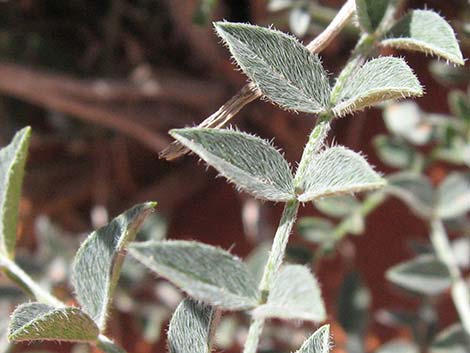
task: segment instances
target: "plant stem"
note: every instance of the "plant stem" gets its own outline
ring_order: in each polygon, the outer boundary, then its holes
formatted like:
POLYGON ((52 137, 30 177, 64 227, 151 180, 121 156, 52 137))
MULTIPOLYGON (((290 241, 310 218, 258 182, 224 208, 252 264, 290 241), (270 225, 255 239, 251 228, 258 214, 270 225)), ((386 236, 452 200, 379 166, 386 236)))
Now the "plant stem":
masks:
POLYGON ((0 267, 3 271, 12 281, 29 294, 35 297, 39 301, 46 304, 56 307, 63 307, 64 305, 60 300, 55 297, 45 290, 40 286, 25 272, 13 261, 2 256, 0 259, 0 267))
MULTIPOLYGON (((265 266, 261 282, 260 283, 260 291, 261 295, 260 300, 260 304, 265 303, 268 297, 271 288, 274 275, 277 273, 283 261, 288 240, 297 216, 299 204, 298 200, 293 200, 286 203, 278 228, 274 237, 272 248, 265 266)), ((264 325, 264 319, 256 319, 251 322, 248 333, 243 352, 246 353, 255 353, 257 349, 259 341, 264 325)))
POLYGON ((126 353, 126 351, 121 348, 108 338, 105 336, 101 335, 100 334, 96 343, 96 347, 107 353, 126 353))
POLYGON ((260 285, 261 299, 260 298, 261 303, 265 303, 266 300, 272 285, 272 279, 274 275, 279 269, 283 261, 288 240, 297 216, 299 204, 298 200, 293 200, 286 203, 278 228, 275 234, 272 247, 263 274, 260 285))
POLYGON ((439 260, 443 262, 448 269, 451 276, 452 283, 451 288, 451 293, 453 301, 465 331, 470 335, 470 294, 454 256, 449 239, 442 222, 440 219, 433 219, 431 225, 431 241, 435 252, 439 260))

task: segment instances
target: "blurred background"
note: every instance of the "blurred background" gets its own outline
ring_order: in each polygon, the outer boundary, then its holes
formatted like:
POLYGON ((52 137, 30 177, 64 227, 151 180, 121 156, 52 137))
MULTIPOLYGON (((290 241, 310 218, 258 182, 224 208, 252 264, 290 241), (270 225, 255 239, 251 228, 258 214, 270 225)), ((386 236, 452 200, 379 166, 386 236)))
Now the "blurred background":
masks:
MULTIPOLYGON (((16 131, 27 124, 33 127, 33 136, 21 205, 20 245, 22 250, 19 259, 28 272, 35 274, 60 297, 69 297, 68 266, 84 235, 136 203, 148 200, 158 200, 158 211, 141 234, 142 238, 194 239, 223 247, 244 258, 272 238, 281 210, 280 206, 260 202, 240 193, 191 155, 172 162, 159 159, 157 154, 172 141, 166 132, 171 128, 195 125, 215 111, 246 83, 246 77, 232 65, 229 54, 214 33, 211 21, 222 20, 268 25, 295 34, 307 43, 329 23, 343 2, 330 0, 68 0, 1 0, 0 5, 0 145, 6 145, 16 131)), ((410 242, 418 243, 427 238, 427 228, 398 199, 389 199, 367 217, 363 234, 346 238, 316 266, 332 326, 336 352, 342 352, 350 317, 359 318, 353 324, 365 332, 365 351, 372 351, 391 338, 409 338, 414 334, 407 326, 390 324, 390 313, 384 310, 417 311, 421 306, 418 297, 403 294, 384 280, 385 269, 411 256, 410 242), (340 309, 359 291, 362 302, 360 312, 347 314, 340 309)), ((175 289, 130 261, 126 265, 110 326, 110 334, 131 353, 165 352, 164 332, 169 316, 183 296, 175 289)), ((292 163, 298 161, 315 117, 285 112, 267 102, 258 100, 248 105, 232 121, 238 128, 275 141, 292 163)), ((454 88, 467 89, 470 76, 468 65, 460 69, 446 66, 420 54, 388 51, 382 53, 404 56, 428 92, 416 102, 424 111, 448 114, 447 93, 454 88)), ((334 121, 329 140, 365 154, 370 162, 385 174, 395 170, 379 160, 373 145, 374 136, 386 132, 381 109, 369 109, 354 116, 334 121)), ((464 56, 468 57, 470 7, 466 0, 405 1, 402 10, 427 7, 436 10, 452 24, 461 43, 464 56)), ((267 328, 261 351, 288 351, 298 346, 313 326, 274 322, 267 328)), ((346 61, 357 40, 358 31, 352 24, 320 54, 329 73, 336 74, 346 61)), ((218 344, 224 351, 239 352, 244 340, 247 317, 231 314, 223 318, 218 335, 218 344)), ((311 264, 316 246, 296 233, 291 236, 289 260, 311 264)), ((34 344, 9 348, 13 352, 87 352, 89 347, 49 344, 34 344)), ((15 303, 27 300, 1 276, 0 283, 2 321, 15 303)), ((439 329, 454 321, 456 315, 449 297, 445 296, 436 306, 441 317, 439 329)), ((427 173, 436 185, 447 173, 448 165, 436 164, 427 173)), ((301 216, 314 216, 319 212, 309 204, 301 209, 301 216)))

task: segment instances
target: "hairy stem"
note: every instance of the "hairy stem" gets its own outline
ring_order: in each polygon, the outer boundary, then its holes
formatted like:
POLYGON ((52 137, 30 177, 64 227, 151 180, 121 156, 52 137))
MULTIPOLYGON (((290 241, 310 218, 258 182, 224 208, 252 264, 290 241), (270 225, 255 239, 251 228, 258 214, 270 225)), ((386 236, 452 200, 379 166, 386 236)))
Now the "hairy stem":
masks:
MULTIPOLYGON (((0 256, 0 268, 5 274, 9 278, 19 287, 29 295, 33 297, 39 302, 56 307, 62 307, 66 306, 64 303, 44 289, 38 284, 13 261, 3 256, 0 256)), ((123 349, 118 346, 111 340, 104 335, 100 335, 94 345, 107 353, 126 353, 123 349)))
MULTIPOLYGON (((211 127, 220 128, 226 125, 245 105, 262 96, 262 94, 253 83, 249 83, 242 88, 237 94, 228 101, 218 110, 197 126, 202 127, 211 127)), ((319 53, 333 40, 348 23, 352 16, 355 10, 355 0, 347 0, 330 24, 312 41, 306 47, 313 53, 319 53)), ((179 143, 175 141, 162 151, 159 156, 168 160, 174 160, 190 151, 179 143)))
POLYGON ((34 296, 37 300, 43 303, 56 307, 63 307, 64 305, 61 301, 48 292, 39 285, 25 272, 14 262, 7 258, 2 256, 0 259, 0 267, 5 274, 9 278, 22 289, 30 295, 34 296))
POLYGON ((451 292, 453 301, 465 331, 470 335, 470 294, 461 273, 452 250, 451 245, 443 224, 441 220, 437 219, 433 219, 431 225, 431 241, 435 252, 439 260, 443 262, 449 270, 452 279, 451 292))
MULTIPOLYGON (((260 304, 265 303, 268 297, 271 288, 274 275, 278 272, 283 261, 288 240, 297 216, 299 204, 298 200, 294 200, 286 203, 278 228, 274 237, 273 243, 263 274, 260 284, 260 291, 261 295, 260 300, 260 304)), ((244 353, 254 353, 256 352, 264 324, 264 319, 256 319, 251 322, 244 348, 244 353)))

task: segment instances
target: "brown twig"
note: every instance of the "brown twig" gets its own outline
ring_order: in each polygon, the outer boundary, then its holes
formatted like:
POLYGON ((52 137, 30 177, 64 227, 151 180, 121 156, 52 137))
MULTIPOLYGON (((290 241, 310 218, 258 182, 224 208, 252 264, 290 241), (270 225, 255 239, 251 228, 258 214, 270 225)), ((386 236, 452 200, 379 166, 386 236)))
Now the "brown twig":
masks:
MULTIPOLYGON (((118 131, 139 141, 158 153, 170 142, 168 137, 150 129, 142 124, 143 119, 139 119, 144 113, 142 104, 134 104, 155 101, 175 101, 204 109, 215 100, 219 100, 224 92, 217 85, 212 86, 206 82, 201 84, 194 80, 176 79, 168 77, 163 80, 158 80, 152 75, 135 75, 137 79, 133 81, 101 80, 81 80, 58 74, 50 73, 13 64, 0 62, 0 93, 22 99, 26 101, 48 109, 72 115, 80 119, 118 131)), ((153 118, 147 111, 149 118, 153 118)))
MULTIPOLYGON (((258 89, 254 83, 249 83, 242 88, 239 92, 228 101, 218 110, 197 126, 202 127, 207 127, 220 128, 227 124, 245 105, 262 96, 262 92, 258 89)), ((330 24, 312 41, 307 46, 308 50, 314 53, 319 53, 335 38, 348 22, 355 10, 355 0, 347 0, 330 24)), ((188 149, 175 141, 160 153, 160 157, 169 160, 173 160, 187 153, 188 149)))

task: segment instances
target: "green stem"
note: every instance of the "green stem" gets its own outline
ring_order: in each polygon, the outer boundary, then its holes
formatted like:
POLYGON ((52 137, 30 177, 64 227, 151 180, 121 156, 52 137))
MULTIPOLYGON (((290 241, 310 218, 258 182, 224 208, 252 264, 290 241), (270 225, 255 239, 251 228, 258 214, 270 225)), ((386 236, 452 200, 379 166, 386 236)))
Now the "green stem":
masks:
POLYGON ((286 203, 278 228, 275 234, 272 247, 263 274, 260 285, 261 299, 261 303, 265 302, 269 293, 272 283, 272 279, 274 275, 279 269, 283 261, 288 240, 297 216, 299 204, 298 200, 293 200, 286 203))
POLYGON ((467 333, 470 334, 470 294, 454 256, 449 239, 446 232, 442 221, 438 219, 433 219, 431 225, 431 241, 435 252, 439 260, 445 264, 449 271, 452 280, 451 291, 451 295, 458 314, 462 323, 462 325, 467 333))
MULTIPOLYGON (((293 200, 286 203, 278 228, 274 237, 273 244, 263 274, 260 284, 260 294, 261 292, 260 304, 265 303, 268 297, 271 288, 274 275, 278 272, 283 261, 288 240, 297 216, 299 204, 298 200, 293 200)), ((264 325, 264 319, 256 319, 251 322, 244 348, 244 353, 255 353, 257 349, 259 341, 264 325)))
POLYGON ((14 262, 7 258, 2 256, 0 259, 0 267, 7 276, 16 284, 26 292, 31 295, 35 297, 38 301, 55 307, 63 307, 64 305, 60 300, 55 297, 45 290, 40 286, 25 272, 14 262))
MULTIPOLYGON (((33 297, 39 302, 56 307, 66 307, 64 303, 44 289, 38 284, 13 261, 3 256, 0 256, 0 270, 17 285, 29 295, 33 297)), ((126 353, 123 349, 119 347, 104 335, 100 335, 94 345, 107 353, 126 353)))

